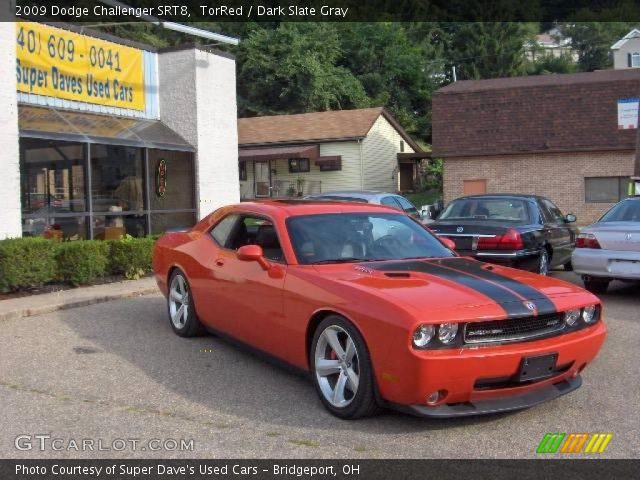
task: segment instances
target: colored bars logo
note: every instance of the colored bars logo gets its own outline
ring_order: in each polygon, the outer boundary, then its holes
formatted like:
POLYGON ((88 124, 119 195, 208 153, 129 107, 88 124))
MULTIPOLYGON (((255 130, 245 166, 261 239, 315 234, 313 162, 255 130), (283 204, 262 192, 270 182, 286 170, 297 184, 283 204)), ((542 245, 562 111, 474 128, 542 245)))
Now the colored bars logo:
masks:
POLYGON ((612 433, 572 433, 568 434, 564 433, 549 433, 545 434, 535 453, 544 454, 567 453, 586 453, 590 454, 603 453, 607 447, 612 437, 612 433))

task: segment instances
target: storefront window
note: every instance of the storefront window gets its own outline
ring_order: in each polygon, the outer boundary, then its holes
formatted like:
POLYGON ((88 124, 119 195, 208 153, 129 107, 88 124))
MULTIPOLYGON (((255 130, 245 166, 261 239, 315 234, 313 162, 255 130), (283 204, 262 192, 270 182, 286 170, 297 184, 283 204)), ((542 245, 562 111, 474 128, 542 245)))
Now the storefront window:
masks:
POLYGON ((152 234, 163 234, 169 231, 184 230, 191 228, 196 222, 196 217, 195 212, 177 212, 175 213, 152 213, 151 218, 152 234))
POLYGON ((58 237, 74 239, 79 238, 86 238, 87 234, 84 214, 86 210, 85 169, 85 148, 84 144, 34 139, 24 139, 21 144, 21 194, 23 218, 23 236, 52 235, 58 237))
POLYGON ((143 150, 139 148, 107 145, 91 145, 92 206, 94 212, 144 211, 145 187, 143 181, 143 150))
POLYGON ((166 210, 195 209, 195 203, 194 196, 195 188, 194 184, 195 176, 193 160, 193 155, 188 152, 149 149, 148 153, 149 163, 148 183, 150 191, 150 210, 166 210))
POLYGON ((196 222, 194 153, 180 151, 149 149, 120 146, 22 138, 21 143, 21 186, 23 235, 68 240, 92 238, 107 240, 120 238, 124 235, 139 237, 192 227, 196 222), (88 175, 91 179, 91 203, 88 198, 88 175))
POLYGON ((147 217, 143 214, 126 214, 122 215, 99 215, 93 216, 93 227, 94 239, 103 240, 111 240, 118 239, 125 235, 129 235, 133 237, 142 237, 146 235, 147 229, 147 217))

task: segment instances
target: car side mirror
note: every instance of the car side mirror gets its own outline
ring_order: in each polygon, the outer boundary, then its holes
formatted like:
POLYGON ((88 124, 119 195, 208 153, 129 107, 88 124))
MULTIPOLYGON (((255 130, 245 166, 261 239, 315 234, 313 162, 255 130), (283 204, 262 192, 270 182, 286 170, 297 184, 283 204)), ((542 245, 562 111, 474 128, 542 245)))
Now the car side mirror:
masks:
POLYGON ((577 218, 575 214, 570 213, 565 216, 565 222, 568 223, 572 223, 576 222, 577 218))
POLYGON ((456 249, 456 245, 454 241, 450 239, 445 237, 441 237, 440 239, 443 244, 448 248, 452 250, 454 250, 456 249))
POLYGON ((259 263, 263 270, 269 270, 271 266, 267 259, 264 256, 263 249, 258 245, 245 245, 238 248, 237 253, 237 258, 242 261, 254 261, 259 263))

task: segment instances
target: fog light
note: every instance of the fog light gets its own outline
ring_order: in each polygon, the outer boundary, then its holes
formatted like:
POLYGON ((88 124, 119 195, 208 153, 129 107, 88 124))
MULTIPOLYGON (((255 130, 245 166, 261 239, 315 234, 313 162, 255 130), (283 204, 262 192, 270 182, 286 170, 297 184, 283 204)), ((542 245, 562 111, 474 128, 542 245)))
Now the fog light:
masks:
POLYGON ((588 324, 594 323, 597 318, 596 315, 596 307, 595 305, 591 305, 586 307, 585 307, 582 314, 584 322, 588 324))
POLYGON ((573 309, 575 310, 570 310, 566 312, 565 313, 565 321, 566 325, 571 326, 573 326, 576 322, 580 316, 581 311, 578 309, 573 309))
POLYGON ((415 331, 413 335, 413 342, 416 347, 421 348, 425 347, 429 343, 433 337, 435 333, 435 329, 433 325, 429 325, 421 324, 415 331))
POLYGON ((431 393, 431 394, 427 396, 426 401, 427 405, 434 405, 438 403, 443 400, 446 396, 448 391, 444 390, 439 390, 437 391, 431 393))
POLYGON ((448 344, 452 342, 455 338, 458 330, 458 324, 454 323, 444 323, 440 325, 438 331, 438 340, 444 344, 448 344))

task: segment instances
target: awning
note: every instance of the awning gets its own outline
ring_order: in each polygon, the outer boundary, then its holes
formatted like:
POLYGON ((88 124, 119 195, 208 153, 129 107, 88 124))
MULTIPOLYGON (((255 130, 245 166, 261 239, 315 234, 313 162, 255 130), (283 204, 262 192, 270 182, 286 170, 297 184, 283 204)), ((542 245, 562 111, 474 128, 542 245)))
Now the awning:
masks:
POLYGON ((80 142, 107 144, 187 151, 195 151, 194 147, 187 142, 183 138, 160 121, 119 117, 92 113, 62 110, 51 107, 39 107, 24 105, 19 105, 19 133, 21 137, 80 142))
POLYGON ((240 148, 239 153, 239 159, 241 162, 251 160, 271 160, 297 158, 304 158, 315 159, 319 157, 320 150, 319 145, 302 145, 279 147, 240 148))
POLYGON ((431 152, 403 152, 401 153, 397 153, 397 159, 400 163, 405 162, 414 162, 417 160, 432 158, 431 152))

